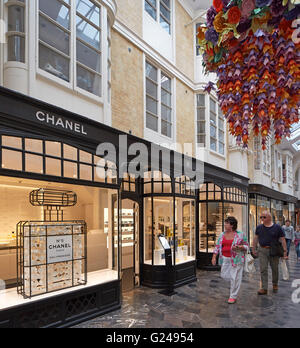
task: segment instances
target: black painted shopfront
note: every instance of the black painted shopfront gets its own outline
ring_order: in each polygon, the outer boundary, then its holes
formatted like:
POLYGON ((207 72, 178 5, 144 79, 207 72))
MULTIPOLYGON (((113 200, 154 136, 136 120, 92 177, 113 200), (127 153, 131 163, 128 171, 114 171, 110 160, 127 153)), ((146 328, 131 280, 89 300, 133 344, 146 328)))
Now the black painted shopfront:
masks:
POLYGON ((264 210, 270 211, 272 216, 273 222, 283 226, 288 218, 295 227, 297 223, 296 214, 296 206, 298 201, 296 197, 292 196, 273 190, 262 185, 253 184, 249 186, 249 229, 250 241, 252 241, 255 234, 255 230, 257 225, 261 224, 260 217, 264 210))
MULTIPOLYGON (((174 271, 174 286, 178 287, 196 280, 196 268, 209 265, 211 242, 217 239, 216 228, 223 229, 224 216, 237 212, 241 215, 244 229, 244 210, 247 204, 248 179, 206 163, 201 168, 205 183, 197 186, 188 176, 182 175, 185 157, 173 151, 165 152, 159 147, 153 156, 153 144, 141 139, 54 106, 0 87, 0 218, 6 228, 0 232, 0 277, 5 283, 6 304, 0 308, 0 327, 66 327, 120 308, 122 293, 140 285, 160 289, 168 287, 164 256, 158 238, 158 234, 164 234, 172 248, 172 259, 174 271), (17 294, 17 264, 16 256, 18 252, 15 234, 17 224, 21 221, 42 221, 44 207, 31 206, 29 199, 31 192, 41 189, 65 191, 76 195, 76 205, 66 205, 63 214, 65 221, 84 221, 87 227, 86 259, 86 283, 72 287, 66 279, 61 279, 63 287, 49 285, 49 280, 69 273, 73 266, 61 268, 63 261, 55 268, 46 265, 47 271, 33 262, 31 270, 35 276, 31 277, 34 297, 25 300, 17 294), (143 167, 143 178, 135 178, 128 166, 138 155, 127 155, 128 147, 139 143, 148 149, 148 165, 143 167), (115 161, 97 149, 99 144, 110 144, 115 150, 115 161), (164 163, 166 152, 170 157, 170 167, 166 169, 164 163), (209 215, 211 203, 217 206, 216 211, 209 215), (149 166, 154 157, 156 164, 149 166), (126 135, 126 143, 120 145, 126 135), (221 213, 217 221, 215 213, 221 213), (48 274, 48 269, 54 270, 48 274)), ((37 235, 33 235, 34 242, 22 246, 24 250, 30 246, 30 252, 40 246, 42 238, 35 241, 37 235)), ((197 160, 190 159, 192 169, 197 169, 197 160)), ((26 283, 29 279, 24 271, 24 277, 19 281, 26 283)), ((39 249, 36 257, 41 258, 39 249)))
POLYGON ((219 269, 219 266, 212 266, 211 261, 214 249, 220 235, 224 230, 224 222, 227 216, 234 216, 238 221, 238 230, 248 234, 248 178, 246 178, 220 168, 217 168, 209 164, 205 163, 204 178, 204 182, 200 187, 198 193, 198 198, 197 221, 199 225, 197 229, 196 239, 197 251, 197 264, 198 268, 213 271, 219 269))

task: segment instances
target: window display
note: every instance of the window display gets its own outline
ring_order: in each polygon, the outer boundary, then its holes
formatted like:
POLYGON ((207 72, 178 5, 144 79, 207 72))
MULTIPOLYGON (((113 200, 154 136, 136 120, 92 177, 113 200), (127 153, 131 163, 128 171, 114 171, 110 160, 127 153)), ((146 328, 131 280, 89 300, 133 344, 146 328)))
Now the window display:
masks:
POLYGON ((199 251, 203 253, 212 253, 214 250, 219 237, 224 230, 224 220, 229 216, 234 216, 238 221, 238 230, 247 233, 248 207, 247 202, 248 200, 246 191, 238 187, 222 187, 213 183, 203 183, 199 189, 199 198, 200 202, 199 207, 199 251))
MULTIPOLYGON (((75 185, 1 176, 0 181, 0 218, 2 222, 2 228, 0 232, 0 277, 5 283, 6 300, 0 304, 0 309, 22 302, 17 292, 17 255, 16 226, 19 221, 28 221, 22 225, 24 239, 24 267, 31 259, 31 266, 35 268, 35 273, 32 273, 33 280, 32 295, 45 293, 46 281, 45 261, 47 261, 51 276, 48 280, 51 284, 48 289, 50 291, 57 290, 74 284, 80 285, 85 283, 85 266, 87 271, 86 286, 92 286, 119 279, 118 266, 118 235, 115 231, 115 222, 114 215, 118 216, 118 209, 115 213, 112 208, 117 200, 118 194, 117 190, 87 186, 75 185), (39 202, 41 195, 37 195, 37 203, 35 207, 30 204, 30 193, 39 189, 40 187, 60 191, 74 192, 77 196, 77 204, 66 208, 63 213, 63 221, 48 221, 44 223, 30 223, 30 221, 44 221, 44 207, 40 206, 39 202), (56 236, 62 243, 65 257, 58 257, 60 248, 52 249, 52 253, 45 254, 45 248, 56 244, 56 236), (84 233, 85 225, 82 221, 86 221, 86 248, 84 240, 84 233), (116 247, 112 248, 113 240, 117 242, 116 247), (74 260, 73 274, 70 264, 74 260), (51 264, 51 257, 58 261, 51 264), (71 260, 69 258, 71 249, 73 253, 71 260), (86 255, 87 261, 81 260, 86 255), (32 251, 30 260, 30 250, 32 251)), ((25 283, 26 296, 30 295, 27 291, 29 282, 25 283)), ((75 197, 65 196, 69 202, 75 197)), ((28 278, 24 271, 25 281, 27 282, 28 278)), ((57 212, 55 209, 55 220, 57 212)))
POLYGON ((144 198, 144 263, 157 266, 165 265, 165 257, 164 250, 159 240, 159 235, 165 236, 172 250, 172 262, 176 265, 195 260, 195 199, 187 197, 192 197, 195 192, 193 183, 185 177, 175 179, 175 198, 171 191, 173 186, 170 178, 160 173, 159 175, 148 175, 144 181, 144 193, 152 196, 144 198), (155 193, 161 192, 163 187, 163 193, 155 197, 155 193), (159 185, 160 191, 156 191, 159 185), (166 195, 170 192, 169 196, 166 195))
POLYGON ((78 198, 74 192, 67 191, 48 189, 33 190, 30 194, 30 205, 43 207, 44 211, 44 217, 43 221, 22 221, 17 224, 17 275, 18 293, 25 298, 29 298, 50 292, 85 284, 87 283, 86 262, 87 257, 86 252, 86 225, 85 221, 63 221, 63 213, 62 208, 75 206, 78 198))

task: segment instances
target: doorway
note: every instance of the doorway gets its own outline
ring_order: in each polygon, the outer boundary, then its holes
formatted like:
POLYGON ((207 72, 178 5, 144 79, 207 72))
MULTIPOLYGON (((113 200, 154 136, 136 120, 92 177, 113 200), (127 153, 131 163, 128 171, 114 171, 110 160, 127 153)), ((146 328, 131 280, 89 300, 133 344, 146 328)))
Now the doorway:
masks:
POLYGON ((122 254, 121 259, 122 285, 122 292, 126 292, 131 291, 136 287, 140 287, 140 275, 139 252, 139 204, 132 200, 128 199, 122 199, 121 204, 121 234, 122 246, 121 250, 122 254))

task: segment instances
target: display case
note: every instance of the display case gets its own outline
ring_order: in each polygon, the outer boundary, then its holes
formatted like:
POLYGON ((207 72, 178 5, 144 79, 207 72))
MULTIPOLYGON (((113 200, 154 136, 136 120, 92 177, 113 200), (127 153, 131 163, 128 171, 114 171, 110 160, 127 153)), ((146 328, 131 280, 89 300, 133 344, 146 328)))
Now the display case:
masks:
POLYGON ((44 221, 20 221, 17 225, 17 275, 18 293, 27 298, 81 285, 87 284, 87 227, 85 221, 64 221, 62 207, 74 206, 76 203, 76 194, 63 191, 42 189, 31 192, 30 197, 30 203, 34 206, 40 206, 44 207, 44 221))

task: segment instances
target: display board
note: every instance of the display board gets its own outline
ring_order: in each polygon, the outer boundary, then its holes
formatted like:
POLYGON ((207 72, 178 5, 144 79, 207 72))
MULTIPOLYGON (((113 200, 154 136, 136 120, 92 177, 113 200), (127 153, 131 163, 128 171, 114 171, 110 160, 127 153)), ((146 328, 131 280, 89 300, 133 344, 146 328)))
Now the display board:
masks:
POLYGON ((17 225, 18 261, 18 292, 27 298, 55 291, 86 284, 87 280, 86 271, 87 266, 86 247, 86 224, 84 221, 44 222, 21 222, 17 225))

